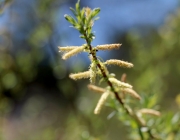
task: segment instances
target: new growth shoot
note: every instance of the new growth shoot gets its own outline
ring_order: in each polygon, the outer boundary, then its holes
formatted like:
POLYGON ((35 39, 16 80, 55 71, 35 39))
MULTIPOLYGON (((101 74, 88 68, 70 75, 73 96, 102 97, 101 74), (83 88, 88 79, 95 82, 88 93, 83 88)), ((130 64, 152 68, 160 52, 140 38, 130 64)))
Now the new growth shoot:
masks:
POLYGON ((126 96, 129 95, 136 100, 136 99, 141 100, 141 98, 139 94, 133 90, 133 86, 123 81, 118 80, 114 75, 109 72, 107 65, 115 65, 124 68, 132 68, 133 64, 129 62, 124 61, 115 59, 106 60, 105 62, 99 59, 96 53, 98 51, 102 51, 115 49, 119 49, 121 45, 120 43, 93 46, 91 44, 96 35, 91 31, 95 21, 99 19, 98 15, 100 11, 100 8, 91 9, 87 7, 80 9, 80 1, 78 1, 75 6, 75 9, 70 8, 75 18, 67 14, 63 17, 72 25, 72 27, 78 30, 80 34, 80 38, 85 39, 85 44, 79 46, 75 46, 59 47, 59 51, 63 53, 62 58, 65 60, 78 54, 84 52, 91 56, 89 56, 91 63, 88 70, 84 72, 75 73, 70 75, 69 77, 74 80, 84 79, 85 78, 89 78, 91 84, 87 86, 91 90, 97 92, 101 94, 101 96, 94 111, 95 114, 99 114, 102 108, 102 107, 110 96, 113 96, 113 99, 119 102, 121 106, 121 108, 125 111, 128 116, 135 121, 137 125, 137 129, 140 129, 139 134, 142 140, 144 138, 143 133, 141 127, 147 127, 148 131, 147 131, 149 138, 156 139, 156 137, 151 133, 151 129, 147 126, 145 121, 138 114, 149 114, 159 116, 160 114, 159 112, 151 109, 142 109, 138 111, 132 109, 126 102, 126 96), (106 87, 100 87, 95 85, 97 79, 102 79, 102 77, 107 85, 106 87))

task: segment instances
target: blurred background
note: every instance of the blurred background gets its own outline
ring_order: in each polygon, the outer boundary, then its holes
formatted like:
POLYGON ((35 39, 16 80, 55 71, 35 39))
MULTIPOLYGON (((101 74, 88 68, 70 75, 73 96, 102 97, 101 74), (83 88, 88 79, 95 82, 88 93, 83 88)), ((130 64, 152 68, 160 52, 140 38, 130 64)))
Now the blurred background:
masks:
MULTIPOLYGON (((105 107, 100 115, 96 116, 93 112, 100 95, 88 91, 86 85, 90 82, 87 80, 82 80, 75 82, 68 78, 69 73, 78 72, 87 70, 90 63, 86 54, 82 54, 65 61, 61 60, 61 55, 58 51, 58 46, 83 45, 85 40, 80 39, 78 31, 72 28, 69 28, 70 24, 64 19, 64 14, 71 14, 69 8, 74 6, 77 0, 0 0, 0 104, 0 140, 102 140, 119 140, 119 138, 128 139, 126 135, 128 131, 117 118, 107 119, 110 110, 105 107)), ((96 21, 93 29, 97 38, 93 42, 94 46, 102 44, 115 43, 122 43, 120 50, 105 52, 98 52, 98 55, 104 60, 112 58, 133 62, 135 68, 129 69, 122 69, 114 67, 108 68, 120 78, 123 73, 127 74, 128 82, 133 85, 134 89, 141 94, 158 94, 162 98, 159 104, 163 110, 170 110, 175 111, 179 110, 180 104, 180 68, 180 17, 179 0, 98 0, 80 0, 81 7, 87 6, 91 8, 101 7, 100 20, 96 21)))

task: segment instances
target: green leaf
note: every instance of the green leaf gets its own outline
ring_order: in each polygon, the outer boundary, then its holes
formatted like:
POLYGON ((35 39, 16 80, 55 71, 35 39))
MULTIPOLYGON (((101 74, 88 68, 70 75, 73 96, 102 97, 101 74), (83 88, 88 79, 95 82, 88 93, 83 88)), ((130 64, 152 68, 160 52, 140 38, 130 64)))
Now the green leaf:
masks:
POLYGON ((69 15, 65 14, 64 16, 67 21, 71 23, 71 24, 75 26, 77 23, 74 18, 69 15))
POLYGON ((176 113, 173 117, 171 121, 172 125, 178 124, 178 123, 180 119, 180 113, 176 113))
POLYGON ((75 8, 74 10, 71 6, 70 9, 73 13, 76 17, 77 16, 77 12, 75 10, 75 8))
POLYGON ((83 8, 80 13, 80 16, 81 18, 84 17, 85 9, 86 8, 83 8))
POLYGON ((107 117, 108 120, 112 118, 116 113, 116 111, 114 111, 110 113, 107 117))
POLYGON ((80 35, 79 37, 85 39, 85 36, 84 35, 80 35))
POLYGON ((95 21, 99 19, 101 17, 97 17, 93 19, 95 21))
POLYGON ((75 6, 76 8, 77 14, 80 15, 80 0, 78 0, 78 1, 75 6))
POLYGON ((78 16, 76 17, 79 24, 81 24, 81 18, 82 17, 78 16))
POLYGON ((86 24, 88 28, 91 22, 93 17, 92 18, 92 14, 91 12, 87 19, 86 24))
POLYGON ((84 25, 85 25, 86 18, 83 16, 81 19, 81 24, 84 25))
POLYGON ((81 30, 81 26, 78 24, 77 24, 72 27, 76 28, 74 29, 81 30))
POLYGON ((93 28, 89 27, 87 30, 87 34, 90 34, 91 33, 91 29, 93 28))
POLYGON ((100 8, 97 8, 93 9, 92 13, 92 17, 94 17, 98 15, 100 11, 100 8))
POLYGON ((93 33, 90 33, 88 37, 92 40, 96 37, 95 36, 93 33))
POLYGON ((79 29, 80 34, 84 34, 84 30, 81 26, 80 31, 79 29))

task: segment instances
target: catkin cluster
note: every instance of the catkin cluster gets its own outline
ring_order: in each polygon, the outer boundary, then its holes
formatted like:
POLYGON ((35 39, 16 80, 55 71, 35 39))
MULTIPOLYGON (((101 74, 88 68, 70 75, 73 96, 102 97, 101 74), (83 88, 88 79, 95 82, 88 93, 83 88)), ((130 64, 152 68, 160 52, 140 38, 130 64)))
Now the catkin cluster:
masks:
POLYGON ((118 66, 122 68, 132 68, 133 64, 129 62, 124 61, 115 59, 106 60, 105 62, 97 58, 100 58, 96 54, 97 51, 108 51, 114 49, 119 49, 122 44, 116 43, 118 44, 112 44, 98 45, 94 47, 91 44, 92 40, 96 37, 92 31, 92 27, 97 19, 99 19, 98 15, 100 11, 100 8, 96 8, 92 10, 88 7, 80 9, 80 0, 75 4, 75 9, 71 8, 69 9, 74 13, 75 19, 71 16, 66 14, 65 18, 74 28, 78 30, 80 34, 80 38, 85 40, 86 44, 79 46, 75 46, 59 47, 59 51, 63 54, 61 58, 65 60, 69 58, 82 52, 87 52, 90 59, 89 69, 83 72, 73 73, 68 76, 74 80, 84 79, 88 78, 91 84, 87 86, 91 90, 101 94, 101 96, 94 110, 94 114, 99 114, 103 106, 109 97, 109 96, 113 96, 113 100, 117 100, 121 104, 123 109, 136 123, 138 127, 140 137, 143 139, 143 130, 140 128, 148 128, 148 133, 150 139, 155 139, 154 135, 151 132, 151 128, 149 128, 142 116, 147 114, 149 115, 160 116, 160 112, 152 109, 144 108, 139 110, 135 110, 130 107, 126 101, 128 95, 134 99, 141 100, 140 95, 134 91, 132 85, 125 82, 125 76, 122 76, 121 80, 118 80, 113 73, 110 73, 107 67, 109 65, 113 65, 118 66), (102 79, 108 85, 105 87, 100 87, 95 85, 97 79, 102 79))
MULTIPOLYGON (((71 8, 70 9, 73 13, 76 18, 74 18, 71 16, 66 14, 65 16, 64 16, 67 21, 71 23, 73 27, 79 31, 81 35, 80 34, 81 39, 82 37, 86 42, 87 43, 81 46, 75 46, 59 47, 59 52, 63 53, 62 59, 66 60, 67 59, 82 52, 88 52, 91 63, 88 70, 84 72, 73 73, 69 75, 70 78, 74 80, 89 78, 91 85, 88 86, 89 89, 102 94, 96 107, 94 111, 95 114, 98 114, 106 101, 109 95, 115 95, 116 98, 121 104, 124 108, 129 114, 133 115, 125 105, 124 100, 124 99, 127 93, 128 94, 134 98, 140 100, 141 98, 139 94, 138 94, 133 90, 131 85, 127 83, 126 84, 124 80, 119 81, 121 80, 116 79, 115 75, 109 72, 107 68, 107 65, 115 65, 124 68, 132 68, 133 64, 129 62, 124 61, 115 59, 111 59, 104 62, 103 62, 99 59, 98 58, 96 54, 97 51, 103 51, 115 49, 119 49, 121 45, 122 44, 116 43, 118 44, 112 44, 98 45, 94 47, 91 44, 92 40, 96 37, 92 31, 92 27, 94 23, 100 17, 96 17, 99 13, 100 12, 100 8, 96 8, 92 10, 88 7, 81 9, 80 8, 80 1, 78 0, 78 1, 75 6, 75 9, 71 8), (95 86, 96 80, 99 76, 102 80, 102 77, 107 84, 107 87, 104 88, 95 86), (119 96, 120 93, 123 93, 123 96, 119 96)), ((144 113, 146 113, 158 115, 158 112, 146 109, 138 111, 144 113)))
MULTIPOLYGON (((73 73, 69 75, 70 78, 74 80, 84 79, 89 78, 91 85, 87 85, 89 89, 102 94, 100 98, 94 111, 95 114, 99 114, 102 107, 106 101, 109 95, 111 95, 113 96, 112 92, 108 86, 106 88, 102 88, 94 85, 96 82, 97 77, 103 78, 107 78, 107 81, 110 81, 113 85, 115 88, 116 92, 120 93, 121 92, 128 94, 134 98, 139 100, 142 98, 131 88, 133 87, 129 84, 121 81, 112 76, 112 74, 109 74, 109 72, 107 68, 107 65, 115 65, 124 68, 132 68, 134 64, 120 60, 115 59, 111 59, 104 62, 102 62, 99 59, 95 61, 92 56, 91 58, 90 56, 91 63, 88 70, 84 72, 73 73), (99 64, 107 75, 107 77, 103 77, 103 75, 97 65, 99 64)), ((91 51, 87 49, 88 47, 88 45, 86 44, 82 46, 75 46, 59 47, 59 51, 63 53, 64 53, 62 57, 63 59, 67 59, 77 54, 82 52, 86 52, 88 53, 91 51)), ((106 51, 105 50, 119 49, 121 45, 122 44, 107 44, 105 45, 99 45, 95 47, 92 49, 97 51, 100 50, 106 51)), ((93 55, 97 55, 96 54, 93 50, 93 55)))

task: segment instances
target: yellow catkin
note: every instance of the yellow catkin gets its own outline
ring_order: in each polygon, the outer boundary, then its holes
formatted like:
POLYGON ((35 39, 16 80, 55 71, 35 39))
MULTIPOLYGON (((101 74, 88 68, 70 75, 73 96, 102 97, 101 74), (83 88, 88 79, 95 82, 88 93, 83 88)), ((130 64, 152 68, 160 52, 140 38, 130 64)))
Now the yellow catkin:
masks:
POLYGON ((59 48, 59 52, 68 52, 79 47, 82 47, 80 46, 69 46, 65 47, 57 47, 59 48))
POLYGON ((102 107, 107 99, 108 95, 109 97, 110 92, 106 91, 106 92, 102 94, 100 98, 94 111, 94 114, 99 114, 101 110, 102 107))
POLYGON ((109 82, 110 81, 114 84, 118 86, 128 88, 132 88, 132 86, 130 84, 126 83, 120 81, 115 78, 109 78, 109 82))
POLYGON ((90 77, 90 72, 88 71, 84 71, 86 72, 82 72, 74 74, 70 74, 69 77, 74 80, 82 79, 85 78, 83 79, 88 78, 90 77))
POLYGON ((97 68, 96 70, 96 65, 93 61, 90 66, 90 71, 89 69, 90 73, 90 82, 94 84, 96 81, 96 72, 97 68))
POLYGON ((84 50, 84 46, 83 46, 76 48, 66 53, 62 56, 62 59, 66 60, 67 59, 83 51, 84 50))
POLYGON ((160 116, 162 114, 160 112, 152 109, 150 109, 145 108, 138 111, 139 112, 143 114, 148 114, 156 116, 160 116))
POLYGON ((101 94, 105 92, 105 89, 104 89, 100 87, 94 86, 96 85, 90 85, 89 83, 88 88, 88 89, 94 91, 98 93, 102 93, 101 94))
POLYGON ((142 126, 146 126, 146 121, 138 114, 140 113, 136 113, 132 114, 136 120, 138 124, 140 124, 142 126))
POLYGON ((103 45, 100 45, 96 46, 96 49, 99 50, 106 50, 119 49, 122 44, 107 44, 103 45))
POLYGON ((132 68, 133 66, 133 64, 131 63, 120 60, 114 59, 109 59, 111 60, 107 60, 105 63, 105 64, 110 65, 115 65, 126 68, 132 68))
POLYGON ((141 99, 140 95, 133 90, 134 89, 126 88, 122 88, 121 91, 125 93, 128 93, 133 97, 140 100, 141 99))

